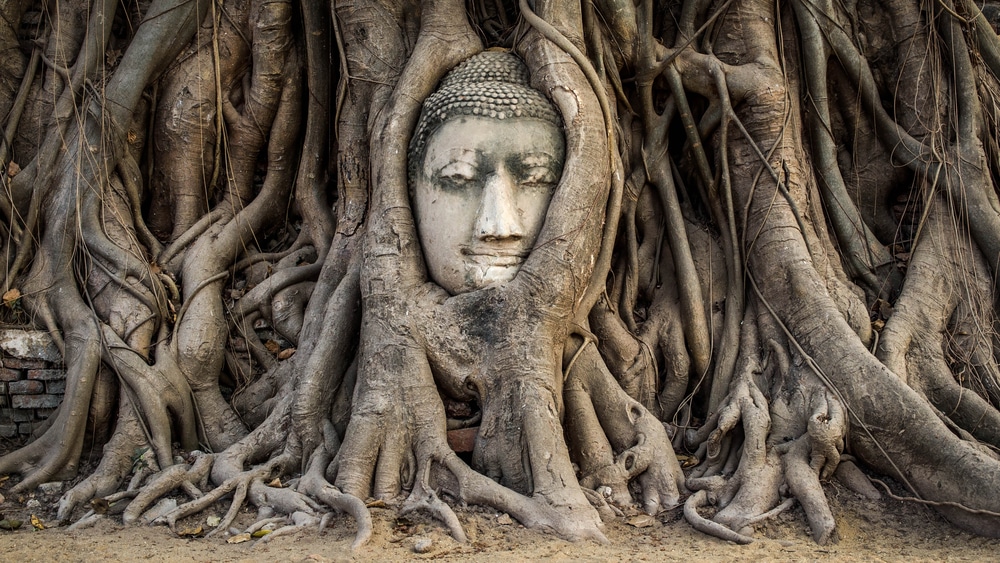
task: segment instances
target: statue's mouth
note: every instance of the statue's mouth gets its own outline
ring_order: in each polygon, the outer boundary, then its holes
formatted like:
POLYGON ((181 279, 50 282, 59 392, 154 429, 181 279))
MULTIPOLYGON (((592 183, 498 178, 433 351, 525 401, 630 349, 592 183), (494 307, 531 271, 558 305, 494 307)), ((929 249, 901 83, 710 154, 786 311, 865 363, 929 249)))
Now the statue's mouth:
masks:
POLYGON ((519 251, 511 249, 493 249, 473 248, 467 247, 462 249, 462 253, 466 259, 480 267, 486 268, 493 267, 518 267, 523 264, 529 253, 528 251, 519 251))

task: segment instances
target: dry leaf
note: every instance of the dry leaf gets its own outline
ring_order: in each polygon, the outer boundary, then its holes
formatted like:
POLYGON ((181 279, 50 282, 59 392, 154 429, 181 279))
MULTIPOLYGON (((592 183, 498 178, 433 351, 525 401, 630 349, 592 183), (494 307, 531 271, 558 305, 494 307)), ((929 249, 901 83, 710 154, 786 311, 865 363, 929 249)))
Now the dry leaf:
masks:
POLYGON ((680 463, 682 468, 687 468, 697 466, 699 461, 697 457, 680 454, 676 456, 680 463))
POLYGON ((179 531, 178 534, 179 537, 199 537, 203 536, 204 532, 202 526, 199 525, 193 528, 186 528, 179 531))
POLYGON ((280 349, 280 345, 276 341, 272 340, 268 340, 264 343, 267 350, 273 354, 279 353, 280 349))
POLYGON ((646 514, 640 514, 631 517, 626 520, 626 523, 637 528, 644 528, 654 526, 657 521, 654 517, 646 514))
POLYGON ((18 174, 21 170, 20 166, 16 162, 11 161, 8 165, 7 172, 9 178, 12 178, 18 174))
POLYGON ((218 527, 222 519, 218 516, 209 516, 206 520, 206 524, 211 527, 218 527))
POLYGON ((245 542, 251 540, 251 534, 247 533, 243 533, 231 537, 227 539, 227 543, 232 544, 236 544, 245 542))
POLYGON ((290 357, 296 352, 296 348, 288 348, 280 351, 277 355, 277 359, 282 360, 288 359, 290 357))
POLYGON ((95 513, 100 514, 106 514, 110 507, 109 501, 104 498, 95 498, 90 501, 91 506, 95 513))
POLYGON ((18 306, 21 295, 21 292, 17 288, 13 288, 4 293, 2 297, 3 304, 12 309, 18 306))
POLYGON ((46 529, 44 524, 35 514, 31 514, 30 519, 31 525, 37 530, 42 530, 46 529))
POLYGON ((261 538, 271 533, 271 530, 262 529, 249 534, 254 538, 261 538))
POLYGON ((279 488, 283 488, 283 486, 280 480, 280 478, 276 478, 269 482, 268 485, 270 487, 279 488))
POLYGON ((374 500, 367 502, 365 506, 368 508, 386 508, 386 504, 384 500, 378 499, 379 500, 374 500))

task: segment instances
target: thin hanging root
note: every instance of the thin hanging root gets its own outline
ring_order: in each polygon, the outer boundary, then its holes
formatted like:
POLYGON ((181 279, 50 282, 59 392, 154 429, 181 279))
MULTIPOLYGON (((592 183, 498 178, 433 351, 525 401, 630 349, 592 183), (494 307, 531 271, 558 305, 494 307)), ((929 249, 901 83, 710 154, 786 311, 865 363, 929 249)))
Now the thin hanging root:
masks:
POLYGON ((689 524, 697 530, 708 535, 743 545, 753 543, 753 538, 738 533, 716 522, 707 519, 698 514, 698 509, 710 504, 708 493, 704 490, 700 490, 689 497, 684 505, 684 515, 689 524))

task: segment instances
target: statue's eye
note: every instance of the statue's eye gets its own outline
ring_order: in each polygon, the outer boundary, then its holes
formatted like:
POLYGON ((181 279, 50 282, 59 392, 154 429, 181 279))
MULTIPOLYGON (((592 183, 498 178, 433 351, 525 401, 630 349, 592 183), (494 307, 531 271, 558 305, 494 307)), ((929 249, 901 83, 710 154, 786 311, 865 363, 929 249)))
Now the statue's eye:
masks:
POLYGON ((437 174, 438 183, 441 188, 449 190, 464 190, 469 189, 475 185, 479 180, 476 167, 464 162, 452 162, 440 169, 437 174))
POLYGON ((526 168, 521 181, 522 186, 532 187, 549 188, 554 187, 558 181, 558 177, 554 171, 549 167, 537 166, 526 168))
POLYGON ((468 175, 453 174, 439 176, 440 182, 440 186, 445 189, 452 190, 466 190, 472 188, 476 183, 476 178, 468 175))

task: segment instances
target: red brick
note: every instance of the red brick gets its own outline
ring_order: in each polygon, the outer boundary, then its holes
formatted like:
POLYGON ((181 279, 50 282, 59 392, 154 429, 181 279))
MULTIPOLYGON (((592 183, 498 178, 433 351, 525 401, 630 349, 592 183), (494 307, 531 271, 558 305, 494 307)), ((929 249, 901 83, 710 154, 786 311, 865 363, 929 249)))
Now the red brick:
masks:
POLYGON ((479 426, 469 428, 447 431, 447 442, 454 452, 469 452, 473 451, 477 435, 478 436, 479 426))
POLYGON ((27 395, 45 393, 45 385, 43 381, 25 380, 20 380, 18 381, 12 381, 8 383, 8 390, 11 395, 27 395))
POLYGON ((4 367, 0 367, 0 381, 15 381, 21 379, 23 375, 21 371, 4 367))
POLYGON ((42 360, 30 359, 25 359, 10 357, 4 357, 0 362, 5 368, 20 369, 42 369, 50 367, 50 363, 42 360))
POLYGON ((32 369, 27 372, 28 379, 39 380, 43 380, 47 381, 50 380, 65 379, 66 375, 65 370, 59 369, 32 369))
POLYGON ((57 395, 12 395, 12 405, 14 409, 26 409, 53 408, 57 407, 61 401, 61 397, 57 395))

